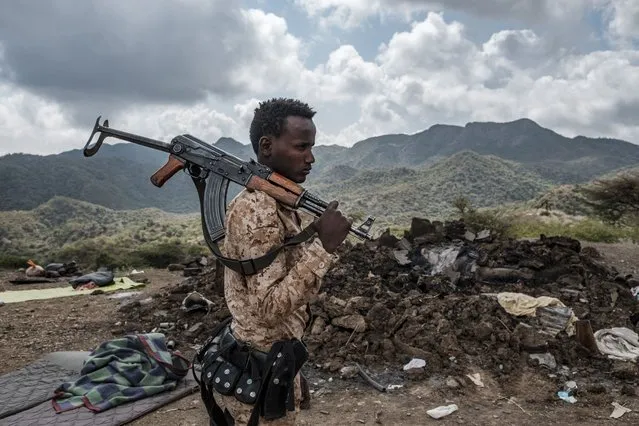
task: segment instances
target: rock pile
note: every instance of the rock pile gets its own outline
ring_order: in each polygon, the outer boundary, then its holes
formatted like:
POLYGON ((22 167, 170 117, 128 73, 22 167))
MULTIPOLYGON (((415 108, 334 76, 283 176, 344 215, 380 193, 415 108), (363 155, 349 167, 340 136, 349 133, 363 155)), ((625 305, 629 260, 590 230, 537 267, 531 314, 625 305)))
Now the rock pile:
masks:
MULTIPOLYGON (((344 246, 339 253, 340 259, 327 275, 320 294, 311 304, 312 320, 305 339, 310 351, 312 363, 331 371, 336 371, 354 361, 375 369, 391 366, 396 369, 413 358, 425 359, 426 365, 417 375, 444 374, 458 377, 474 368, 491 371, 497 377, 509 377, 527 367, 544 368, 560 374, 575 368, 604 372, 612 371, 614 362, 590 352, 565 331, 545 333, 539 317, 515 317, 502 307, 495 296, 505 292, 557 298, 581 320, 589 320, 593 330, 610 327, 627 327, 634 330, 639 318, 639 308, 629 289, 638 284, 635 278, 620 275, 604 264, 593 249, 583 250, 578 240, 562 237, 543 237, 530 241, 493 238, 490 232, 470 233, 460 221, 443 223, 414 218, 411 229, 401 239, 386 233, 374 242, 344 246)), ((189 278, 153 303, 131 309, 123 307, 132 322, 145 324, 163 322, 175 323, 174 339, 187 343, 203 343, 213 325, 228 315, 223 298, 221 276, 213 266, 207 266, 202 274, 189 278), (185 312, 180 305, 185 296, 192 291, 198 291, 214 303, 208 310, 185 312)))

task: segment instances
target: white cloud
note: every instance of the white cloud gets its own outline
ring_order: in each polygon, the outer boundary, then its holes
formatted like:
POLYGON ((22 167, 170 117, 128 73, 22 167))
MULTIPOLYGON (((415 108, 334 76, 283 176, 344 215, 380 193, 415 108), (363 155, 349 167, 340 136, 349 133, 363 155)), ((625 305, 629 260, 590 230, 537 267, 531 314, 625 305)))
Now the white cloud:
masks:
POLYGON ((113 117, 111 121, 111 126, 142 134, 153 138, 168 141, 178 134, 189 133, 201 139, 212 143, 221 137, 240 137, 242 130, 240 123, 233 117, 216 110, 205 102, 186 107, 171 105, 163 105, 141 106, 127 110, 113 117))
POLYGON ((243 87, 243 93, 265 93, 275 89, 288 90, 293 82, 292 76, 298 75, 305 69, 300 57, 302 42, 288 32, 286 21, 281 17, 256 9, 249 9, 241 12, 248 28, 252 28, 253 34, 244 42, 254 45, 254 50, 257 54, 240 67, 233 70, 233 79, 238 87, 243 87))
MULTIPOLYGON (((72 149, 82 149, 90 133, 90 127, 80 128, 68 119, 69 113, 59 104, 37 96, 27 91, 4 84, 0 87, 0 155, 15 152, 25 152, 45 155, 72 149)), ((189 107, 172 104, 162 105, 135 105, 116 114, 102 117, 109 120, 111 127, 169 142, 177 134, 189 133, 209 142, 214 142, 222 136, 232 137, 242 140, 247 139, 242 114, 228 115, 217 110, 206 102, 201 102, 189 107)), ((121 141, 107 138, 107 143, 116 143, 121 141)))
MULTIPOLYGON (((195 91, 206 86, 208 95, 176 100, 165 94, 155 99, 148 93, 136 94, 134 90, 119 97, 107 98, 66 88, 64 96, 51 78, 48 90, 40 90, 38 84, 22 84, 12 77, 0 82, 0 153, 21 151, 48 153, 82 147, 95 117, 100 113, 109 118, 113 127, 165 140, 185 131, 210 142, 226 135, 248 143, 248 128, 258 101, 271 96, 294 96, 309 102, 318 111, 319 143, 350 145, 362 139, 381 134, 417 132, 437 123, 464 124, 469 121, 506 121, 527 117, 567 135, 607 136, 623 138, 639 143, 639 126, 635 118, 639 110, 639 51, 628 44, 616 44, 609 50, 581 52, 568 45, 562 45, 546 34, 526 27, 502 29, 481 40, 472 39, 464 23, 446 19, 444 14, 432 12, 382 42, 375 57, 366 59, 354 44, 341 44, 317 66, 309 67, 304 63, 311 41, 292 34, 284 18, 256 9, 236 9, 236 24, 248 31, 221 37, 233 46, 243 46, 226 77, 235 91, 220 93, 205 84, 206 67, 182 83, 195 91)), ((633 23, 631 2, 606 3, 602 0, 543 2, 500 0, 481 2, 444 1, 436 2, 405 1, 375 0, 368 4, 378 15, 394 4, 400 12, 434 4, 466 10, 478 14, 519 17, 524 21, 538 15, 571 21, 586 5, 608 9, 608 32, 628 41, 637 34, 633 23)), ((320 18, 341 6, 343 22, 359 22, 371 13, 362 0, 347 0, 343 2, 297 0, 320 18)), ((0 76, 19 71, 6 54, 0 58, 0 76)), ((230 56, 232 49, 219 57, 213 48, 207 66, 230 56)), ((0 36, 0 46, 9 42, 0 36)), ((148 82, 147 89, 160 83, 148 82)), ((158 82, 168 81, 166 74, 158 82)))
POLYGON ((260 102, 257 98, 252 98, 242 103, 238 103, 234 105, 233 109, 235 113, 238 117, 240 123, 244 129, 248 129, 253 117, 254 111, 258 106, 260 102))
MULTIPOLYGON (((539 35, 529 30, 506 30, 494 34, 484 44, 474 43, 465 37, 463 25, 457 22, 445 22, 440 14, 430 13, 424 21, 414 24, 410 31, 395 34, 382 48, 374 62, 364 62, 357 68, 370 70, 366 73, 353 73, 359 77, 374 76, 368 85, 377 89, 361 99, 361 118, 338 134, 331 135, 330 140, 349 144, 361 138, 383 133, 420 131, 428 125, 440 122, 463 124, 468 121, 506 121, 527 117, 566 134, 615 135, 639 142, 639 126, 628 118, 628 109, 639 105, 639 95, 634 88, 639 86, 639 50, 606 51, 577 54, 550 45, 539 35)), ((336 73, 322 76, 324 82, 332 81, 334 87, 348 87, 346 78, 336 73)), ((328 72, 331 68, 321 68, 317 72, 328 72)))
POLYGON ((603 10, 608 22, 608 36, 614 42, 624 46, 632 46, 633 42, 639 42, 639 1, 635 0, 595 0, 596 4, 603 10))
POLYGON ((80 131, 67 120, 65 112, 61 106, 54 102, 47 101, 24 90, 21 90, 6 84, 0 84, 0 155, 15 152, 25 152, 39 154, 47 154, 71 149, 70 141, 76 140, 80 141, 87 138, 89 134, 80 131))
POLYGON ((453 10, 494 18, 512 18, 521 20, 525 22, 541 22, 545 20, 578 20, 587 8, 591 0, 486 0, 478 1, 456 0, 295 0, 295 3, 299 6, 310 16, 317 18, 322 26, 338 26, 344 28, 355 28, 371 16, 409 18, 416 12, 453 10))

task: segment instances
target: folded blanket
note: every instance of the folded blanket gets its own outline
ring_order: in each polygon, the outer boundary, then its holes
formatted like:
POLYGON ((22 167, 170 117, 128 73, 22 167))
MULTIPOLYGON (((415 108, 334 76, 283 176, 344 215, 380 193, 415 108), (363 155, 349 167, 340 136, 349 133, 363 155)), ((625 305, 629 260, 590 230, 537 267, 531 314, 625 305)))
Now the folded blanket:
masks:
POLYGON ((189 361, 177 354, 169 352, 166 347, 165 336, 159 333, 131 335, 105 342, 91 353, 80 372, 81 376, 77 381, 64 383, 55 390, 52 402, 54 408, 58 413, 84 406, 95 412, 100 412, 124 403, 137 400, 174 389, 178 381, 188 373, 189 361))
POLYGON ((616 327, 612 328, 598 330, 594 335, 599 351, 612 359, 626 361, 636 361, 639 357, 639 336, 633 331, 624 327, 616 327))

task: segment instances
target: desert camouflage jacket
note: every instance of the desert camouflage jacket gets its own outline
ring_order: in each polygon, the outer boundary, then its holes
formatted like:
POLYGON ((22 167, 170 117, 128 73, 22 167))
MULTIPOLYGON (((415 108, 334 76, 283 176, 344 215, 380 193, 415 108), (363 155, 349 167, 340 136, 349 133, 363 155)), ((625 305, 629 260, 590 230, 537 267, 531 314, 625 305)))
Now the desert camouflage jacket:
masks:
MULTIPOLYGON (((317 237, 303 244, 285 249, 280 253, 272 264, 253 275, 245 276, 227 268, 224 275, 225 300, 233 318, 231 325, 235 338, 251 344, 258 349, 268 351, 275 340, 294 338, 301 339, 309 319, 306 305, 319 290, 322 278, 336 258, 325 250, 317 237)), ((274 247, 281 244, 285 238, 297 234, 312 218, 301 215, 262 192, 244 189, 228 206, 226 221, 226 235, 223 249, 226 257, 238 259, 261 256, 274 247)))

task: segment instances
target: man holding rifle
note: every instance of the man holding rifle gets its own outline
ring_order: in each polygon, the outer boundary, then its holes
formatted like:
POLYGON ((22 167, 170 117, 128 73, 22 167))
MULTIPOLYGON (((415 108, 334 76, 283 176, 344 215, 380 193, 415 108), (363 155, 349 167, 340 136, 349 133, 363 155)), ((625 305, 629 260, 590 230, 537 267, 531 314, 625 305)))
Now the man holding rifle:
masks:
MULTIPOLYGON (((232 317, 225 339, 233 338, 244 351, 253 351, 269 361, 267 367, 276 368, 283 352, 299 354, 305 350, 301 340, 310 319, 308 304, 313 296, 318 293, 322 278, 334 261, 334 252, 347 236, 352 223, 337 210, 338 203, 333 200, 312 226, 318 237, 301 244, 292 246, 281 252, 269 266, 252 275, 243 275, 226 267, 224 278, 225 298, 232 317), (273 347, 278 342, 297 342, 296 349, 288 352, 284 343, 274 354, 273 347)), ((256 108, 250 131, 250 139, 259 162, 298 184, 304 182, 315 160, 312 151, 315 142, 316 128, 312 119, 316 113, 306 104, 294 99, 277 98, 263 102, 256 108)), ((300 232, 304 226, 298 212, 282 204, 264 192, 245 189, 228 205, 224 249, 224 256, 236 259, 257 258, 300 232)), ((253 380, 249 378, 235 383, 234 394, 224 396, 214 390, 209 401, 203 394, 213 424, 244 425, 257 422, 254 406, 241 401, 243 392, 247 392, 253 380), (212 415, 211 405, 216 406, 218 416, 212 415)), ((294 425, 301 398, 299 369, 306 358, 298 356, 291 368, 298 374, 291 376, 291 386, 281 388, 280 378, 274 373, 270 376, 270 382, 262 386, 264 399, 288 407, 284 416, 263 415, 259 424, 294 425)), ((225 368, 219 368, 214 381, 224 381, 225 368)))

